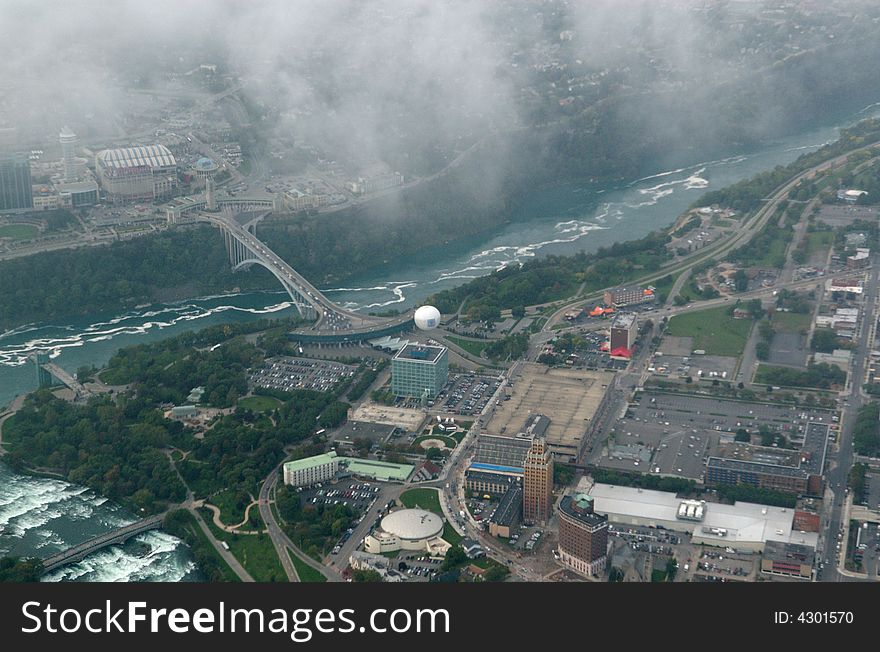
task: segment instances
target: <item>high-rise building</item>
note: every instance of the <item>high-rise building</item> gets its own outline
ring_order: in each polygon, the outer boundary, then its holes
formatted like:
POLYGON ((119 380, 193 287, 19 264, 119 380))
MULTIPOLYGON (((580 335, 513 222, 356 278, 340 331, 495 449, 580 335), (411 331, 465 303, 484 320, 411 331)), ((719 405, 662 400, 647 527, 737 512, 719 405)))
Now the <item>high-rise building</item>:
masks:
POLYGON ((546 525, 549 520, 552 509, 553 467, 552 455, 544 437, 535 437, 524 461, 523 496, 523 519, 525 523, 546 525))
POLYGON ((613 319, 610 331, 610 345, 609 349, 612 353, 622 348, 630 352, 636 340, 637 332, 637 319, 635 314, 621 314, 613 319))
POLYGON ((416 344, 410 344, 403 347, 392 359, 392 392, 397 396, 404 396, 418 398, 425 396, 432 399, 438 395, 448 381, 448 351, 447 347, 416 344))
POLYGON ((608 536, 608 516, 594 513, 594 501, 588 494, 577 494, 563 497, 559 506, 559 553, 561 562, 573 570, 583 575, 598 575, 606 568, 608 536))
POLYGON ((33 208, 33 196, 30 164, 27 155, 22 153, 0 153, 0 212, 5 211, 25 210, 33 208))
POLYGON ((62 155, 61 159, 63 170, 63 181, 70 182, 76 181, 78 177, 77 170, 77 159, 76 155, 79 141, 77 136, 66 126, 60 131, 59 138, 62 155))

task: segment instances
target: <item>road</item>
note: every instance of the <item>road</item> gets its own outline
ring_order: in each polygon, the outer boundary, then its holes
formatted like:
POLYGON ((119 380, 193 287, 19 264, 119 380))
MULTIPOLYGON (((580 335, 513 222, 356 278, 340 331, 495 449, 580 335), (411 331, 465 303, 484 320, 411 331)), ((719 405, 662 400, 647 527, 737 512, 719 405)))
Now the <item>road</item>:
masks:
MULTIPOLYGON (((880 141, 876 141, 853 150, 821 163, 800 173, 775 190, 765 203, 745 225, 731 237, 703 248, 681 260, 668 262, 658 271, 644 277, 630 281, 629 284, 645 284, 659 279, 669 274, 674 275, 691 269, 697 265, 711 259, 719 259, 736 247, 747 244, 765 225, 768 220, 773 216, 781 201, 787 199, 789 192, 803 180, 811 179, 821 173, 845 163, 849 156, 857 152, 877 146, 880 141)), ((584 297, 577 297, 561 306, 554 312, 543 326, 542 331, 550 331, 564 316, 566 312, 589 300, 597 300, 602 296, 602 292, 596 292, 584 297)))
POLYGON ((861 388, 872 343, 870 339, 874 332, 873 325, 876 321, 877 300, 879 267, 877 254, 872 254, 872 266, 864 290, 865 302, 862 322, 856 351, 854 355, 849 393, 844 399, 836 464, 825 474, 828 487, 833 494, 829 517, 824 532, 825 558, 824 567, 817 576, 821 581, 847 581, 851 579, 839 574, 840 561, 835 553, 836 534, 839 528, 848 528, 844 507, 848 474, 853 462, 853 448, 852 439, 854 422, 859 408, 866 402, 861 388))
POLYGON ((271 508, 274 492, 278 479, 279 464, 267 477, 260 488, 259 503, 260 513, 281 562, 289 578, 293 581, 298 575, 287 553, 288 549, 304 563, 325 575, 332 582, 339 582, 343 581, 341 574, 334 569, 319 563, 300 550, 280 527, 271 508))

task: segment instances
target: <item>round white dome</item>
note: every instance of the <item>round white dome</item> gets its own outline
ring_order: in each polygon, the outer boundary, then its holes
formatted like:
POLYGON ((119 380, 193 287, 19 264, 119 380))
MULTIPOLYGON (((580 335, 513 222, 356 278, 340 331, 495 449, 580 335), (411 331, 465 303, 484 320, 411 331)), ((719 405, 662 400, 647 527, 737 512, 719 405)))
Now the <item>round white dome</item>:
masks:
POLYGON ((439 325, 441 316, 439 310, 433 306, 427 305, 417 309, 414 316, 414 320, 417 327, 422 330, 431 330, 435 328, 439 325))
POLYGON ((398 537, 403 540, 415 541, 426 540, 441 534, 443 530, 443 520, 436 514, 420 509, 403 509, 390 513, 381 520, 381 529, 398 537))

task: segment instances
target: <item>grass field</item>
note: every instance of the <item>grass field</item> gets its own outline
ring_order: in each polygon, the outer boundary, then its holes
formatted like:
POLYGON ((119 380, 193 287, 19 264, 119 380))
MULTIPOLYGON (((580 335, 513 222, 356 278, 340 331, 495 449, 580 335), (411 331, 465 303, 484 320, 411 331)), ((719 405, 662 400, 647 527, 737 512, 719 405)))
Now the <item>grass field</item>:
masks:
POLYGON ((231 552, 254 579, 258 582, 287 581, 287 576, 279 560, 271 540, 267 534, 253 535, 238 535, 222 531, 213 524, 209 510, 202 510, 203 516, 216 539, 228 543, 231 552))
POLYGON ((282 402, 275 398, 264 396, 251 396, 240 399, 238 402, 238 406, 244 408, 249 409, 255 412, 262 412, 272 410, 282 405, 282 402))
POLYGON ((666 332, 670 335, 680 337, 693 337, 693 350, 703 349, 710 355, 738 357, 742 354, 753 322, 747 319, 735 319, 726 312, 730 309, 723 306, 718 308, 676 315, 670 319, 666 332))
POLYGON ((327 582, 327 577, 304 562, 298 556, 288 549, 287 552, 296 570, 301 582, 309 582, 316 583, 327 582))
POLYGON ((40 232, 38 228, 32 225, 24 224, 12 224, 0 226, 0 238, 8 238, 14 240, 19 240, 30 239, 38 236, 40 232))
POLYGON ((773 314, 772 326, 776 332, 793 333, 797 333, 808 330, 811 323, 812 315, 808 313, 778 312, 778 311, 773 314))
POLYGON ((443 512, 440 503, 438 490, 430 488, 419 488, 417 489, 411 489, 401 494, 399 499, 402 504, 409 508, 418 507, 435 513, 442 516, 443 512))
POLYGON ((236 503, 236 492, 231 490, 225 490, 211 496, 206 501, 220 508, 220 520, 227 525, 236 525, 242 521, 244 517, 244 509, 239 509, 236 503))
POLYGON ((186 529, 193 535, 201 541, 204 550, 216 559, 223 577, 223 581, 230 582, 240 582, 239 578, 215 548, 196 521, 194 516, 190 513, 186 511, 186 515, 188 523, 186 529))
POLYGON ((463 349, 469 353, 478 357, 482 355, 482 351, 486 348, 487 343, 483 341, 474 341, 452 336, 446 336, 446 339, 463 349))
MULTIPOLYGON (((434 489, 426 488, 410 489, 402 494, 399 499, 402 504, 409 508, 418 507, 437 514, 443 517, 443 513, 439 498, 439 491, 434 489)), ((463 538, 453 527, 450 523, 444 521, 444 526, 442 538, 452 545, 458 544, 463 538)))
POLYGON ((829 247, 834 242, 834 233, 831 231, 814 231, 806 234, 807 242, 807 254, 809 254, 820 249, 829 247))

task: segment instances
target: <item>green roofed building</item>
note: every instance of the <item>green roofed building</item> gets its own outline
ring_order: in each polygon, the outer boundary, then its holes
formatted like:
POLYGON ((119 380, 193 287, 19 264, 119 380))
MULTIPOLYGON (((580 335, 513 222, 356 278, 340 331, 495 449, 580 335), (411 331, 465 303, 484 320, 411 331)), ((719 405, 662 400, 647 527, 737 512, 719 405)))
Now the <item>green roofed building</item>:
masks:
POLYGON ((334 450, 324 454, 288 462, 283 465, 283 480, 286 485, 297 486, 306 486, 330 480, 335 477, 339 469, 340 459, 334 450))
POLYGON ((414 469, 414 465, 408 464, 396 464, 382 461, 347 457, 339 457, 338 460, 345 468, 351 474, 370 478, 378 481, 395 482, 405 482, 414 469))

